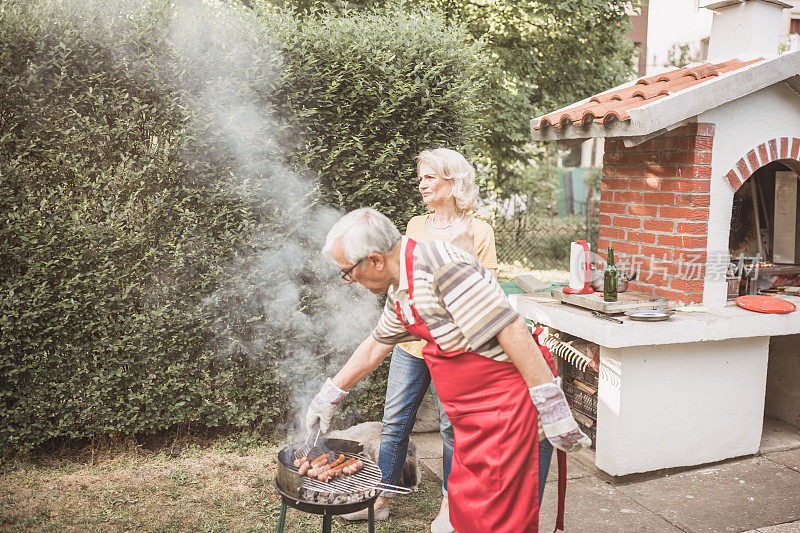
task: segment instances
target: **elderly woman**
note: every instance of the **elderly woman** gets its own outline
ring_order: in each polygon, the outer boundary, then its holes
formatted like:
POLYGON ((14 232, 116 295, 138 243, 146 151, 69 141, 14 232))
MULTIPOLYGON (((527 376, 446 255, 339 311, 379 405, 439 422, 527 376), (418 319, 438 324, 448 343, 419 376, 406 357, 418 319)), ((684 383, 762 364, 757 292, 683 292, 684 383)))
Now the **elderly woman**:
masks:
MULTIPOLYGON (((487 270, 496 275, 497 261, 493 229, 490 225, 470 216, 477 203, 478 192, 473 166, 457 151, 445 148, 422 151, 417 158, 418 190, 431 213, 411 218, 407 226, 406 235, 417 242, 440 240, 451 242, 477 257, 487 270)), ((399 344, 392 353, 386 392, 379 460, 384 483, 397 484, 400 478, 407 451, 410 435, 416 420, 416 415, 431 382, 430 374, 421 353, 426 342, 422 340, 399 344)), ((453 528, 449 521, 447 487, 454 447, 452 426, 433 390, 439 414, 439 423, 443 446, 443 497, 439 513, 431 525, 431 533, 451 533, 453 528)), ((552 451, 548 441, 543 438, 540 448, 540 496, 543 491, 552 451)), ((389 517, 389 499, 381 496, 375 503, 375 519, 382 520, 389 517)), ((343 515, 348 520, 367 519, 367 510, 343 515)))
POLYGON ((366 208, 346 214, 330 229, 323 252, 341 267, 341 276, 349 283, 356 281, 375 294, 387 291, 386 305, 378 324, 334 377, 327 380, 308 408, 306 422, 310 432, 317 425, 326 432, 336 407, 350 388, 376 368, 396 344, 417 338, 427 341, 422 353, 445 411, 453 424, 455 444, 449 481, 450 521, 459 533, 538 531, 538 418, 548 439, 557 447, 570 452, 592 442, 580 430, 552 373, 553 360, 546 360, 521 318, 510 306, 496 280, 474 256, 453 245, 439 240, 419 243, 400 234, 389 219, 372 209, 366 208))

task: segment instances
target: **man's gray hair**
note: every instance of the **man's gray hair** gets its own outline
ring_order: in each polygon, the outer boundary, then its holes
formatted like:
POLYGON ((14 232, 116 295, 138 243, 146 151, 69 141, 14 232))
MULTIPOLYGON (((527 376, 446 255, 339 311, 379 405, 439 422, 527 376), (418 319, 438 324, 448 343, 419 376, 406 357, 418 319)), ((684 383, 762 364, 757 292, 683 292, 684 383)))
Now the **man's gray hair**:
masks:
POLYGON ((329 231, 322 251, 324 256, 329 259, 333 259, 332 250, 335 243, 341 239, 345 258, 349 262, 354 264, 374 252, 385 254, 397 245, 401 239, 401 234, 389 218, 372 208, 360 208, 348 213, 338 220, 329 231))

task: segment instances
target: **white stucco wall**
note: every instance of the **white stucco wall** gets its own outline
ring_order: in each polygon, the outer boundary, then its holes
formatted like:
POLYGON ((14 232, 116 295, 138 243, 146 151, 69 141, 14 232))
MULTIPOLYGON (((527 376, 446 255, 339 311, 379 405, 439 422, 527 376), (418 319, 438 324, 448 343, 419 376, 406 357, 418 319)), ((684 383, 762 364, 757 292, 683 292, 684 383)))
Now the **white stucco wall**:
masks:
POLYGON ((721 308, 726 302, 726 284, 723 271, 720 276, 719 269, 727 264, 727 260, 720 262, 721 254, 728 254, 730 220, 734 191, 725 176, 750 150, 775 138, 800 136, 800 96, 782 82, 700 114, 696 120, 715 124, 715 134, 713 144, 709 230, 707 250, 709 263, 705 281, 703 302, 706 307, 721 308))
POLYGON ((596 452, 596 466, 611 475, 618 476, 667 468, 696 465, 758 452, 762 432, 769 337, 750 338, 663 346, 653 346, 611 349, 600 347, 601 366, 608 372, 600 372, 596 452))
POLYGON ((713 13, 710 10, 699 8, 694 0, 651 0, 648 4, 648 14, 646 75, 656 74, 668 70, 663 65, 667 60, 668 52, 672 46, 687 43, 691 45, 694 52, 699 54, 701 38, 709 38, 713 13))

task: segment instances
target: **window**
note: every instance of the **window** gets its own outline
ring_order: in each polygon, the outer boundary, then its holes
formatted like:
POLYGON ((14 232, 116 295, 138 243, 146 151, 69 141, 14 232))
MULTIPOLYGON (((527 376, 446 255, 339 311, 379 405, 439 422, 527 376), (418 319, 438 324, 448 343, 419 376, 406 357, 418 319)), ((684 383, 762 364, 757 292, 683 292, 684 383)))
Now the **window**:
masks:
POLYGON ((792 34, 800 34, 800 18, 795 18, 790 20, 790 29, 789 33, 792 34))

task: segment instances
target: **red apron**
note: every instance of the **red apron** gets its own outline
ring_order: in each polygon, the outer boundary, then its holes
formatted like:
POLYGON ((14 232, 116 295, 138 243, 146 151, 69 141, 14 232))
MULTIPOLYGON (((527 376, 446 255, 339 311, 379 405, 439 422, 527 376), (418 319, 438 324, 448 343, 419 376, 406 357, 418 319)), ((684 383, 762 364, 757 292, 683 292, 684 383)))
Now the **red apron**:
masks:
MULTIPOLYGON (((428 342, 422 351, 440 400, 453 426, 455 446, 448 486, 451 523, 458 533, 514 533, 538 531, 538 414, 530 398, 528 387, 512 362, 495 361, 470 351, 442 352, 412 304, 411 309, 415 323, 406 325, 397 302, 397 314, 407 331, 428 342)), ((416 242, 409 238, 404 259, 408 280, 409 301, 413 301, 413 252, 416 242)), ((563 502, 566 478, 565 463, 559 455, 559 511, 556 529, 563 529, 563 502)), ((554 362, 547 351, 548 363, 555 374, 554 362)))

